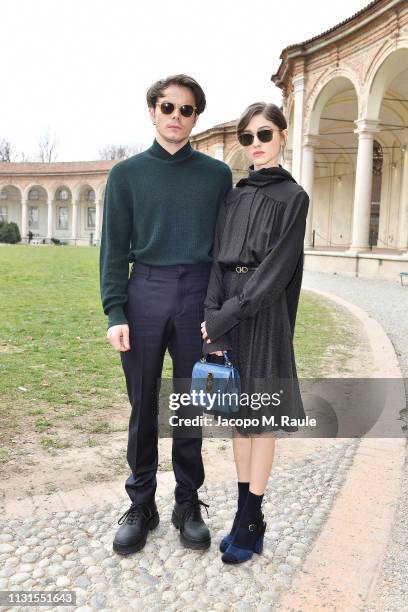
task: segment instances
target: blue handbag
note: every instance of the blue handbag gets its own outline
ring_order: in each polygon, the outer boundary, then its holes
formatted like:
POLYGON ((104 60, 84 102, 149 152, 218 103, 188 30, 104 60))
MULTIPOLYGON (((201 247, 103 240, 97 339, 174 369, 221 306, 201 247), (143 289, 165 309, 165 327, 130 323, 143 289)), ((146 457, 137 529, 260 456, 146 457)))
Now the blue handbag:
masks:
POLYGON ((194 364, 190 392, 193 405, 205 408, 209 414, 216 413, 228 414, 238 412, 239 408, 240 386, 240 376, 238 370, 234 367, 227 355, 227 351, 223 351, 224 357, 224 364, 211 363, 207 361, 208 355, 204 356, 194 364), (213 398, 211 401, 208 396, 213 398))

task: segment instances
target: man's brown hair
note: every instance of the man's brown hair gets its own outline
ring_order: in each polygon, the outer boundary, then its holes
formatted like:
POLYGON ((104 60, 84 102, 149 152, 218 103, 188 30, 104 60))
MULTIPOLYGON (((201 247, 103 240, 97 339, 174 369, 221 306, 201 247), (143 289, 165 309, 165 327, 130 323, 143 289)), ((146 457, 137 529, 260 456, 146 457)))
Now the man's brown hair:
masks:
POLYGON ((182 87, 188 87, 193 93, 195 100, 195 105, 197 109, 197 114, 201 114, 204 110, 206 106, 206 98, 203 90, 196 80, 189 76, 184 74, 178 74, 176 75, 172 75, 164 79, 160 79, 150 86, 146 94, 147 105, 154 108, 157 102, 158 98, 163 96, 164 90, 171 85, 174 85, 182 87))

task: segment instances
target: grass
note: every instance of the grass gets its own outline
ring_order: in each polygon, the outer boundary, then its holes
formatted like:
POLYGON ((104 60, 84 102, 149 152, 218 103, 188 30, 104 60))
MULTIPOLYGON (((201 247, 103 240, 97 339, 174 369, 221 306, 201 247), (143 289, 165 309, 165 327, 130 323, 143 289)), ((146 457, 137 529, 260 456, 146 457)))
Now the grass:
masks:
MULTIPOLYGON (((90 446, 96 445, 101 434, 127 430, 129 408, 124 377, 119 355, 106 340, 107 319, 102 310, 99 291, 99 247, 31 247, 24 245, 1 245, 0 250, 0 284, 2 315, 0 331, 0 462, 7 461, 9 447, 18 445, 18 436, 31 435, 42 449, 66 448, 71 444, 90 446), (121 421, 113 420, 112 414, 121 414, 121 421)), ((329 347, 338 344, 344 348, 335 355, 345 360, 353 339, 344 322, 344 314, 340 315, 323 300, 309 293, 302 293, 299 308, 294 342, 299 376, 321 376, 325 368, 324 356, 329 347)), ((163 374, 166 378, 172 375, 171 359, 166 352, 163 374)))

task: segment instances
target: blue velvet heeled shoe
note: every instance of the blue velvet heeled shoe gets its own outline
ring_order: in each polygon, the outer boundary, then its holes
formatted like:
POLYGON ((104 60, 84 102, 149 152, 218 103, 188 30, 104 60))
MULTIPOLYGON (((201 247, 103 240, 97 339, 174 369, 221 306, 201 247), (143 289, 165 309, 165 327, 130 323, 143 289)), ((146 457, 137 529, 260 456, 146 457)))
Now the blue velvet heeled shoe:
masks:
POLYGON ((246 561, 252 558, 254 552, 260 555, 263 549, 264 534, 266 529, 266 522, 264 522, 263 518, 256 522, 251 523, 245 526, 238 526, 235 533, 232 538, 230 543, 225 550, 221 558, 224 563, 234 564, 246 561), (236 545, 236 542, 242 541, 242 536, 244 535, 249 547, 244 548, 236 545))
POLYGON ((232 542, 238 523, 240 515, 240 512, 236 512, 231 529, 229 534, 223 537, 221 541, 219 546, 219 550, 223 553, 232 542))

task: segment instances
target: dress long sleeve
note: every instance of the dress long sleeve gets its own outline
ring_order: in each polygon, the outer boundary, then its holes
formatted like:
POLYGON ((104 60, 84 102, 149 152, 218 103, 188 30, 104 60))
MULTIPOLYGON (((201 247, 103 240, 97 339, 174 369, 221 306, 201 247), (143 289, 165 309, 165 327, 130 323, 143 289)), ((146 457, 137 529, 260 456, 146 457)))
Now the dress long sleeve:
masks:
MULTIPOLYGON (((217 311, 222 305, 225 299, 225 294, 223 284, 223 271, 221 265, 217 260, 220 248, 222 236, 225 226, 227 214, 227 204, 225 199, 220 208, 217 218, 214 238, 213 253, 213 261, 207 291, 206 297, 204 301, 204 318, 207 327, 207 321, 211 320, 213 312, 217 311)), ((205 354, 220 350, 227 350, 231 348, 227 335, 219 338, 217 342, 208 343, 206 338, 203 343, 202 352, 205 354)))
POLYGON ((301 255, 303 251, 306 221, 309 205, 309 198, 305 190, 299 190, 285 205, 280 234, 275 243, 245 284, 241 293, 224 301, 220 308, 216 310, 215 294, 212 308, 206 324, 207 334, 214 342, 242 320, 253 316, 263 307, 269 306, 281 296, 294 274, 301 255))

